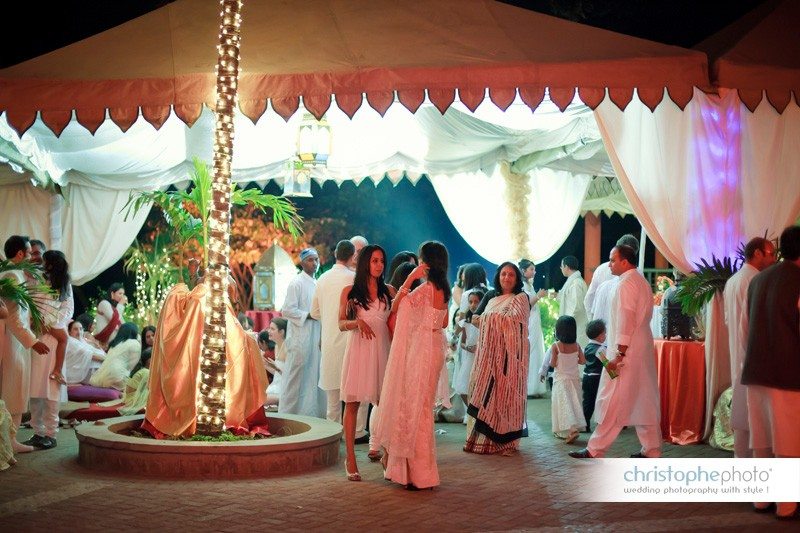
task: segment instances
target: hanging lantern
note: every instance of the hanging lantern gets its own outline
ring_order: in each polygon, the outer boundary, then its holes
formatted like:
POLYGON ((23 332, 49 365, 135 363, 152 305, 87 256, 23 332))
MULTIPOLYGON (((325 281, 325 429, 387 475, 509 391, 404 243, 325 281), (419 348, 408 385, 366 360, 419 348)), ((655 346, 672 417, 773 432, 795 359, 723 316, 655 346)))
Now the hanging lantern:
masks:
POLYGON ((309 113, 305 112, 298 130, 296 155, 289 163, 284 181, 283 197, 311 197, 311 179, 313 175, 325 174, 332 144, 331 127, 325 118, 318 120, 309 113))

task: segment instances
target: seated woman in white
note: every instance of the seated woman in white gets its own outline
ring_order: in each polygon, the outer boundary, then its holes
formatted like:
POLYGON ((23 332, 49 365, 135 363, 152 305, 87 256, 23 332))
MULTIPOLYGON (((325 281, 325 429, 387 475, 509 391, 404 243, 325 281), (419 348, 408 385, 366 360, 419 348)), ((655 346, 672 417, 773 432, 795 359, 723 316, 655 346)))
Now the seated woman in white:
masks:
POLYGON ((274 317, 272 320, 268 329, 261 332, 258 337, 259 346, 261 350, 267 372, 272 376, 267 391, 267 399, 265 405, 273 408, 277 406, 282 388, 282 375, 283 367, 286 356, 285 347, 284 343, 288 321, 280 317, 274 317), (270 351, 270 344, 274 345, 273 351, 271 357, 266 357, 270 351))
POLYGON ((67 342, 65 357, 65 379, 68 384, 88 383, 91 376, 101 365, 106 356, 104 351, 86 342, 84 338, 84 332, 82 323, 76 320, 69 324, 69 335, 67 342))
POLYGON ((123 390, 132 370, 141 358, 141 344, 138 338, 138 327, 132 323, 125 323, 119 329, 115 337, 111 342, 105 359, 100 367, 91 377, 89 381, 92 386, 123 390))

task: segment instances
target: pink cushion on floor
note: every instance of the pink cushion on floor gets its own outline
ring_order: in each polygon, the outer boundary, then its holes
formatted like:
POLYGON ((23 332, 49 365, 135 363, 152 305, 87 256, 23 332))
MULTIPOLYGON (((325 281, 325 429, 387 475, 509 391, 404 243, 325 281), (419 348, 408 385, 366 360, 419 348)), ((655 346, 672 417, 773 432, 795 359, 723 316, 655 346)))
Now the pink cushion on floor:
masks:
POLYGON ((122 392, 112 388, 103 388, 86 385, 75 385, 73 386, 68 386, 68 400, 76 402, 103 402, 122 398, 122 392))

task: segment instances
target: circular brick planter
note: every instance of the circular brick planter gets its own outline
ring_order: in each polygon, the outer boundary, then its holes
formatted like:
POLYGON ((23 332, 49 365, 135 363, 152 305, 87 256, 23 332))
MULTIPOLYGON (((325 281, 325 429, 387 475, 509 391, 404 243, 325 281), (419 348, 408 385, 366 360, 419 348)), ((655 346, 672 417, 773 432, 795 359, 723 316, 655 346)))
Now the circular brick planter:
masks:
POLYGON ((79 444, 79 463, 86 468, 121 474, 162 478, 225 479, 255 477, 270 477, 296 474, 337 464, 342 426, 330 421, 309 417, 284 414, 268 415, 270 432, 276 436, 271 438, 230 442, 203 442, 160 440, 129 436, 119 433, 139 426, 142 415, 108 419, 94 423, 85 423, 75 427, 79 444))

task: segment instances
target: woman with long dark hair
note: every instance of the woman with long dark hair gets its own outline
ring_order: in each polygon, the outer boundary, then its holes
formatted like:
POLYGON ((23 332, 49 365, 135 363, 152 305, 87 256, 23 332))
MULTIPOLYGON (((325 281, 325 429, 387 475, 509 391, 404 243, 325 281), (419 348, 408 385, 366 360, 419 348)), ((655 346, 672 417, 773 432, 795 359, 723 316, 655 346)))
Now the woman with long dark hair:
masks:
POLYGON ((402 263, 411 263, 416 267, 418 263, 418 256, 412 252, 408 251, 400 251, 390 261, 385 279, 392 280, 396 270, 402 263))
POLYGON ((529 357, 528 326, 530 307, 528 295, 524 292, 522 275, 515 263, 505 262, 498 267, 494 280, 495 289, 486 294, 481 305, 484 309, 479 319, 479 335, 476 354, 470 382, 468 413, 467 438, 464 451, 484 454, 501 453, 506 455, 517 451, 520 437, 527 436, 526 415, 526 395, 529 357))
POLYGON ((128 302, 123 283, 112 283, 108 291, 108 297, 99 302, 95 319, 95 324, 92 332, 95 338, 105 346, 110 346, 110 342, 114 339, 117 330, 121 325, 125 306, 128 302))
MULTIPOLYGON (((378 407, 390 345, 390 338, 387 322, 395 289, 386 285, 383 277, 386 264, 386 253, 379 245, 367 245, 360 251, 353 284, 344 288, 340 297, 339 326, 340 331, 349 331, 343 364, 340 391, 341 398, 345 403, 343 421, 346 449, 345 467, 348 481, 361 481, 354 450, 356 418, 360 404, 366 402, 374 405, 371 416, 372 426, 379 416, 378 407)), ((379 450, 371 437, 369 457, 372 461, 380 458, 379 450)))
POLYGON ((31 358, 30 398, 31 425, 34 430, 34 437, 23 443, 40 449, 50 449, 57 445, 55 438, 59 422, 59 403, 67 400, 64 362, 68 337, 67 327, 74 311, 74 304, 70 282, 69 267, 63 252, 56 250, 47 250, 42 256, 45 277, 56 298, 54 302, 45 297, 42 301, 42 313, 47 317, 48 327, 41 340, 50 347, 49 353, 31 358))
POLYGON ((153 348, 155 338, 156 328, 154 325, 146 325, 142 330, 141 336, 142 344, 142 351, 143 351, 149 348, 153 348))
POLYGON ((440 242, 428 241, 420 247, 420 263, 408 277, 400 288, 393 304, 398 313, 394 340, 392 344, 381 399, 381 416, 375 427, 377 438, 386 451, 382 461, 385 470, 384 477, 410 489, 431 488, 440 483, 436 461, 433 412, 438 384, 445 357, 445 329, 448 323, 448 304, 451 294, 447 273, 449 260, 447 249, 440 242), (422 278, 426 280, 411 293, 411 284, 422 278))
POLYGON ((132 370, 141 358, 141 344, 138 338, 138 327, 133 323, 124 323, 119 329, 115 337, 110 343, 108 353, 102 365, 89 379, 92 386, 112 388, 123 390, 132 370))

